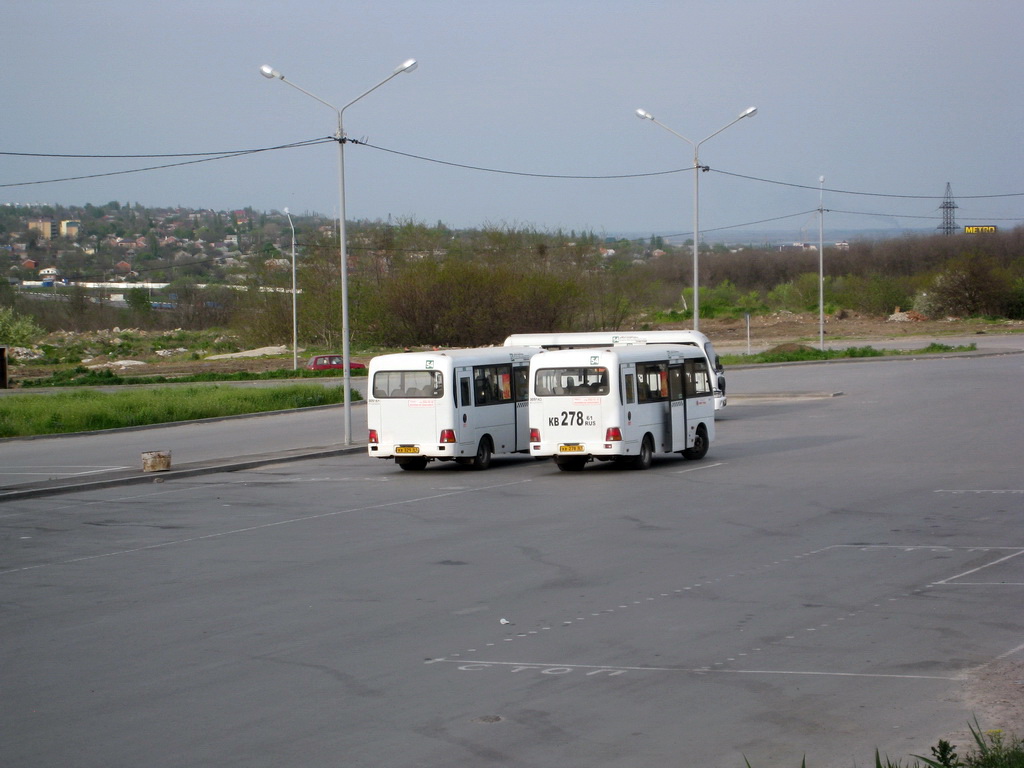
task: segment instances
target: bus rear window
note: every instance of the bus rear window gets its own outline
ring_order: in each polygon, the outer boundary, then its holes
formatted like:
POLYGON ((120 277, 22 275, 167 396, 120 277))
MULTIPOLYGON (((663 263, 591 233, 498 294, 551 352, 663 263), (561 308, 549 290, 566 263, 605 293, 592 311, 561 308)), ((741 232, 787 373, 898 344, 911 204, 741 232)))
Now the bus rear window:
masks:
POLYGON ((443 377, 441 371, 376 371, 373 377, 372 386, 373 397, 378 399, 391 398, 440 398, 444 396, 443 377))
POLYGON ((571 368, 557 368, 539 369, 535 374, 534 393, 540 397, 575 395, 607 395, 609 391, 609 379, 607 367, 573 367, 571 368))

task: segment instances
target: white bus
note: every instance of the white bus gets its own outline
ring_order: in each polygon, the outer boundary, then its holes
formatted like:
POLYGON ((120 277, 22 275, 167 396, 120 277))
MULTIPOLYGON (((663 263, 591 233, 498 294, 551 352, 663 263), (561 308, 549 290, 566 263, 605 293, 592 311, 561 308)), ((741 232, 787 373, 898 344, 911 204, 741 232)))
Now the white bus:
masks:
POLYGON ((679 452, 688 459, 703 459, 715 437, 715 415, 711 374, 703 353, 690 345, 641 345, 544 351, 533 356, 530 367, 530 454, 535 457, 553 457, 560 470, 581 470, 592 459, 627 463, 641 470, 650 467, 654 454, 679 452))
POLYGON ((727 406, 726 384, 724 368, 709 338, 699 331, 682 330, 573 332, 559 333, 523 333, 510 335, 503 343, 507 346, 529 345, 550 349, 601 347, 610 345, 657 344, 684 344, 693 346, 702 351, 710 370, 714 372, 712 379, 716 411, 727 406))
POLYGON ((370 361, 367 409, 369 457, 395 460, 403 470, 421 470, 432 460, 454 461, 479 469, 489 468, 493 454, 529 452, 528 389, 527 385, 529 360, 539 348, 496 347, 391 354, 375 357, 370 361))

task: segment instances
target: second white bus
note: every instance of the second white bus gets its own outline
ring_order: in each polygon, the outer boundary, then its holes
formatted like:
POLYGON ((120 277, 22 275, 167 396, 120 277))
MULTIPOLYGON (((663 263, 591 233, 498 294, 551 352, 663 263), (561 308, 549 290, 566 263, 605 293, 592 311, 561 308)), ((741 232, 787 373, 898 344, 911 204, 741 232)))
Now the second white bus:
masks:
POLYGON ((552 457, 561 471, 581 470, 592 459, 625 463, 639 469, 648 469, 655 454, 680 453, 688 459, 703 459, 715 437, 715 414, 711 374, 703 353, 690 345, 650 345, 544 351, 533 356, 530 367, 530 454, 535 457, 552 457))
POLYGON ((684 344, 696 347, 702 352, 713 375, 712 380, 716 410, 720 410, 727 405, 726 384, 724 367, 709 338, 704 334, 694 330, 679 329, 675 330, 570 332, 558 333, 520 333, 511 335, 503 342, 507 346, 537 346, 546 349, 558 349, 600 347, 611 345, 659 344, 684 344))
POLYGON ((489 468, 493 454, 529 452, 528 395, 527 385, 529 360, 539 349, 519 346, 389 354, 375 357, 370 362, 367 408, 368 456, 394 460, 403 470, 422 470, 431 461, 454 461, 478 469, 489 468))

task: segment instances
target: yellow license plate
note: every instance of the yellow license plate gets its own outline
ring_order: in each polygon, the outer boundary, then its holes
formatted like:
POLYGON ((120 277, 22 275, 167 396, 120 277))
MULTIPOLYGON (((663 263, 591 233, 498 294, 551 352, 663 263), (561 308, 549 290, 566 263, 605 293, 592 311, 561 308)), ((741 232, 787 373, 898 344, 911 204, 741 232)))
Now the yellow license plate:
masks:
POLYGON ((417 454, 420 452, 418 446, 395 446, 395 452, 399 454, 417 454))
POLYGON ((559 447, 559 451, 564 453, 571 452, 583 452, 585 446, 578 444, 572 445, 562 445, 559 447))

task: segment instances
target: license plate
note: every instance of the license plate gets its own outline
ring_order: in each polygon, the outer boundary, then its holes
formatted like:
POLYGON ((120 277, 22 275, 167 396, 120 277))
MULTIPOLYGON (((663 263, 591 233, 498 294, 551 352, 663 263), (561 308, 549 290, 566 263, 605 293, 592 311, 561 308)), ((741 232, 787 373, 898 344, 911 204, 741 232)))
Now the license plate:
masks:
POLYGON ((576 452, 583 452, 585 446, 578 444, 574 444, 570 445, 561 445, 558 450, 563 453, 576 452))
POLYGON ((404 454, 417 454, 420 452, 418 446, 395 446, 395 453, 404 454))

